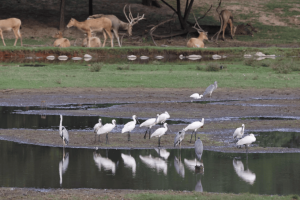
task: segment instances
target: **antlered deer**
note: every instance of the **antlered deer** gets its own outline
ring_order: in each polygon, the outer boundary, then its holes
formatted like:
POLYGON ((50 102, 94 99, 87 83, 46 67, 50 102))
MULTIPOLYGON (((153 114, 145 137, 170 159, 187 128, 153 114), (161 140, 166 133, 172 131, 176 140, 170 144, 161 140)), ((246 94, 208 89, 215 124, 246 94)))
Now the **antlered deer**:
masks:
POLYGON ((207 40, 208 40, 207 36, 207 32, 203 32, 205 31, 201 28, 196 19, 194 15, 194 17, 196 22, 193 28, 196 29, 199 34, 199 37, 197 38, 193 38, 189 39, 189 41, 187 43, 187 47, 202 48, 204 48, 204 42, 202 41, 207 40), (196 27, 197 25, 198 27, 198 28, 196 27))
POLYGON ((70 45, 70 41, 66 38, 63 38, 62 33, 61 31, 57 32, 53 37, 54 38, 59 38, 56 40, 55 41, 53 45, 55 47, 61 47, 63 48, 72 46, 70 45))
POLYGON ((124 22, 120 20, 114 15, 109 15, 99 14, 93 15, 88 17, 88 19, 96 19, 101 17, 105 17, 110 19, 112 22, 112 28, 115 35, 118 41, 119 46, 121 47, 121 46, 118 33, 119 28, 121 28, 123 30, 127 30, 128 35, 131 36, 132 36, 132 29, 133 25, 137 24, 140 20, 145 19, 144 16, 144 14, 141 16, 138 15, 136 18, 133 18, 131 10, 129 5, 129 18, 127 17, 126 12, 126 8, 127 4, 126 4, 123 9, 124 14, 126 18, 128 21, 128 23, 124 22))
POLYGON ((112 27, 112 23, 111 20, 105 17, 101 17, 101 18, 94 19, 90 19, 86 20, 83 22, 78 22, 76 19, 72 18, 71 19, 67 26, 67 28, 69 28, 73 26, 77 27, 78 29, 87 34, 88 41, 88 45, 86 46, 90 47, 90 43, 92 32, 103 32, 104 38, 103 46, 104 48, 105 44, 107 38, 105 33, 106 32, 109 36, 111 40, 111 47, 113 47, 113 40, 111 32, 112 27))
POLYGON ((16 39, 15 40, 14 46, 16 46, 16 44, 19 37, 21 41, 21 46, 23 46, 22 41, 22 37, 20 31, 21 24, 21 20, 16 18, 8 18, 10 19, 0 20, 0 35, 4 45, 5 47, 6 45, 4 41, 3 35, 3 31, 9 31, 13 30, 14 34, 16 39))

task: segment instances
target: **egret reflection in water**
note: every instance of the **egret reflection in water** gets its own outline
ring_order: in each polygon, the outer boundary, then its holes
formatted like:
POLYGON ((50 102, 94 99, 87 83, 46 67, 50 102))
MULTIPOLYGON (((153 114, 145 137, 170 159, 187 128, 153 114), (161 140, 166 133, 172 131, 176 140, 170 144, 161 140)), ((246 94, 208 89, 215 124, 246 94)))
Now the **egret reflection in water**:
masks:
POLYGON ((165 159, 166 160, 167 160, 170 154, 166 149, 155 148, 155 150, 159 155, 161 157, 165 159))
POLYGON ((195 187, 195 191, 199 192, 203 192, 203 187, 201 182, 201 178, 200 178, 195 187))
POLYGON ((186 166, 190 171, 195 172, 196 166, 199 167, 200 167, 201 171, 199 172, 202 174, 204 174, 204 166, 203 162, 199 162, 196 158, 193 160, 184 159, 184 162, 186 166))
POLYGON ((148 156, 140 156, 142 155, 139 156, 142 162, 148 167, 152 169, 156 169, 157 172, 163 171, 164 175, 167 175, 167 162, 160 158, 155 158, 150 155, 148 156))
POLYGON ((59 169, 60 183, 61 187, 62 185, 63 179, 62 175, 66 172, 69 164, 69 155, 68 151, 65 155, 65 152, 63 148, 63 158, 59 163, 59 169))
POLYGON ((114 176, 116 171, 116 166, 115 162, 114 162, 108 158, 102 157, 100 153, 98 153, 94 152, 93 155, 94 160, 97 167, 98 167, 98 168, 100 172, 102 167, 103 167, 105 171, 111 171, 114 176))
POLYGON ((121 156, 124 162, 125 166, 125 167, 133 169, 132 170, 133 177, 135 176, 136 170, 136 162, 134 158, 130 155, 128 155, 121 153, 121 156))
POLYGON ((179 157, 179 160, 175 155, 174 162, 174 166, 178 174, 183 178, 185 177, 185 171, 183 163, 181 161, 181 157, 179 157))
POLYGON ((244 171, 244 166, 242 162, 243 161, 237 160, 234 158, 233 161, 233 166, 236 173, 241 179, 248 183, 252 185, 255 182, 256 178, 256 174, 250 171, 249 169, 245 170, 244 171))

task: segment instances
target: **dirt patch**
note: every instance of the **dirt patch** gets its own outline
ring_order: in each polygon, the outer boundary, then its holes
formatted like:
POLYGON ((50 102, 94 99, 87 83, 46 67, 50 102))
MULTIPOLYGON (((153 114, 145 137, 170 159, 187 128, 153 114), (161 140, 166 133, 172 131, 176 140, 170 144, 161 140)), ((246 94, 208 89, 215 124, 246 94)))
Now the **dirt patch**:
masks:
POLYGON ((270 14, 266 15, 267 14, 262 14, 259 18, 259 22, 260 22, 267 25, 283 26, 287 26, 287 23, 283 22, 281 22, 279 18, 274 14, 270 14))

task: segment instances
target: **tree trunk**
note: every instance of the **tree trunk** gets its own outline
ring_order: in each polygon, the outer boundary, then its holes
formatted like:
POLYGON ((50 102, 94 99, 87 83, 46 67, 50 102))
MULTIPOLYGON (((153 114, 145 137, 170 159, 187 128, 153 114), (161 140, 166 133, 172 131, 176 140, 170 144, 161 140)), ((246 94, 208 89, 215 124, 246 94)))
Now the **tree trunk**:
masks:
POLYGON ((59 30, 62 31, 64 30, 65 24, 64 16, 65 12, 65 0, 61 0, 60 13, 60 19, 59 30))
POLYGON ((89 16, 93 15, 93 0, 89 0, 89 16))
POLYGON ((148 6, 154 6, 159 8, 162 6, 156 1, 158 0, 142 0, 142 4, 148 6))

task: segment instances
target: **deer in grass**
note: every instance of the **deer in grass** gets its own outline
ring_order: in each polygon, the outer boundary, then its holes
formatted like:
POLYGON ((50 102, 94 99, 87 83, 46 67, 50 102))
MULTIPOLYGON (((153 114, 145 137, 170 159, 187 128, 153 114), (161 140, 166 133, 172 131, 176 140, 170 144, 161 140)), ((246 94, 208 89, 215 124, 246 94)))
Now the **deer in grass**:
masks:
POLYGON ((139 21, 145 19, 144 16, 144 14, 141 16, 138 14, 136 18, 133 18, 131 10, 129 5, 129 14, 127 17, 126 12, 126 8, 127 4, 126 4, 123 9, 123 12, 128 22, 129 23, 124 22, 120 20, 114 15, 109 15, 99 14, 93 15, 88 17, 88 19, 96 19, 101 17, 105 17, 110 19, 112 22, 112 27, 114 34, 116 37, 118 41, 119 46, 121 47, 120 41, 118 33, 119 28, 121 28, 123 30, 127 30, 128 35, 131 36, 132 36, 132 29, 133 25, 137 24, 139 21))
MULTIPOLYGON (((94 36, 92 32, 92 36, 90 40, 90 47, 101 47, 101 42, 100 38, 94 36)), ((87 47, 87 38, 84 38, 83 42, 82 43, 82 47, 87 47)))
POLYGON ((61 47, 63 48, 72 46, 70 45, 70 41, 66 38, 63 38, 62 33, 61 31, 57 32, 53 37, 53 38, 57 38, 54 43, 53 46, 56 47, 61 47))
POLYGON ((6 46, 5 42, 4 41, 3 35, 3 31, 9 31, 13 30, 14 34, 16 39, 15 40, 14 46, 16 46, 16 44, 19 37, 21 41, 21 46, 23 46, 21 32, 20 33, 21 24, 21 20, 16 18, 10 18, 8 19, 0 20, 0 35, 3 42, 3 45, 6 46))
POLYGON ((202 29, 198 23, 198 22, 194 14, 193 13, 196 22, 194 26, 193 25, 194 30, 195 28, 199 34, 199 37, 197 38, 193 38, 189 39, 189 41, 187 43, 187 47, 202 48, 206 47, 205 46, 203 41, 206 40, 208 40, 207 33, 208 32, 206 32, 202 29))
POLYGON ((76 19, 72 18, 71 19, 67 26, 67 28, 69 28, 73 26, 77 27, 78 29, 87 34, 87 47, 90 47, 90 43, 92 35, 92 32, 103 32, 104 38, 103 46, 104 48, 107 37, 105 33, 106 32, 109 36, 111 40, 111 47, 113 47, 113 37, 111 33, 112 25, 112 24, 111 20, 105 17, 100 17, 102 18, 93 19, 89 19, 82 22, 78 22, 76 19))

